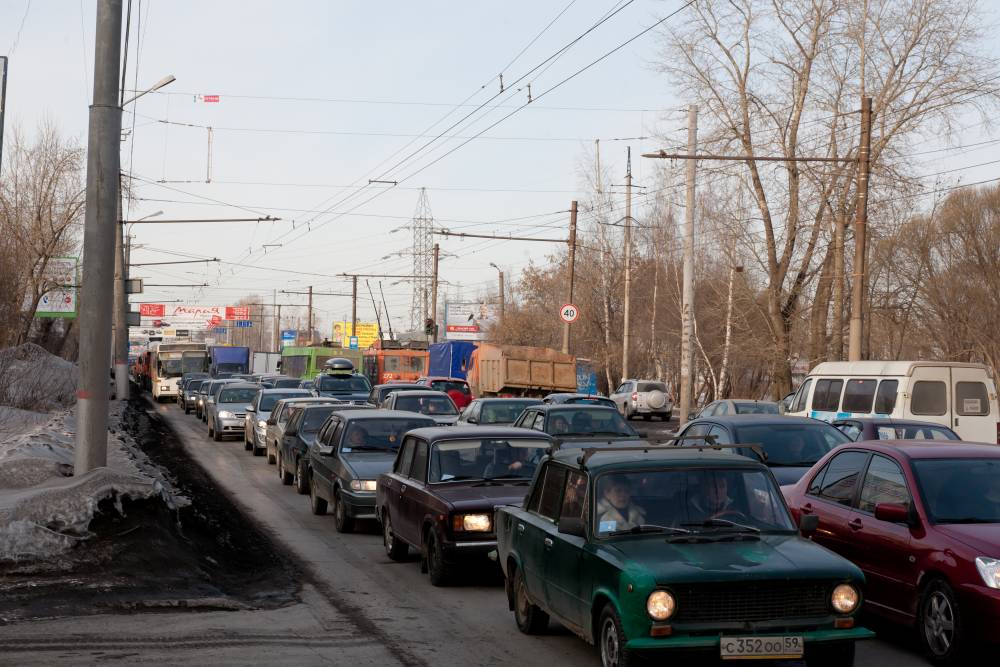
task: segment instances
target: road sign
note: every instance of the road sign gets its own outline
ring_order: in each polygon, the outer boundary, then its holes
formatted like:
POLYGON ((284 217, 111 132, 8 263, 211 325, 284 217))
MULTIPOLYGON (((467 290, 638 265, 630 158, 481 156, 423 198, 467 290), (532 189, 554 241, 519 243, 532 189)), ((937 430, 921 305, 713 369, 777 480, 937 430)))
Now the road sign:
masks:
POLYGON ((228 331, 226 327, 217 327, 212 330, 217 334, 226 334, 228 331))
POLYGON ((281 340, 283 344, 294 345, 297 338, 297 330, 281 330, 281 340))
POLYGON ((250 308, 247 306, 225 306, 225 319, 230 320, 235 320, 239 321, 250 320, 250 308))
POLYGON ((359 338, 356 336, 349 336, 349 349, 358 349, 359 345, 359 338))
POLYGON ((250 320, 237 320, 233 322, 235 328, 251 328, 254 323, 250 320))
POLYGON ((560 310, 560 318, 567 323, 573 323, 579 318, 579 311, 576 305, 572 304, 564 304, 560 310))
POLYGON ((220 103, 220 96, 216 94, 207 94, 199 96, 204 103, 220 103))

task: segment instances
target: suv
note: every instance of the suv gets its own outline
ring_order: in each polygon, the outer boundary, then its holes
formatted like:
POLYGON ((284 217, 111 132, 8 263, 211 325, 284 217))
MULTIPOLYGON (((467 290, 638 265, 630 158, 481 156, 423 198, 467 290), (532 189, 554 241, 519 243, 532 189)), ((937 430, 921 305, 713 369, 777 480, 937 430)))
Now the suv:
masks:
POLYGON ((672 416, 673 404, 665 383, 659 381, 649 380, 626 379, 621 384, 610 396, 623 416, 629 419, 639 416, 649 420, 652 416, 658 416, 664 421, 669 421, 672 416))

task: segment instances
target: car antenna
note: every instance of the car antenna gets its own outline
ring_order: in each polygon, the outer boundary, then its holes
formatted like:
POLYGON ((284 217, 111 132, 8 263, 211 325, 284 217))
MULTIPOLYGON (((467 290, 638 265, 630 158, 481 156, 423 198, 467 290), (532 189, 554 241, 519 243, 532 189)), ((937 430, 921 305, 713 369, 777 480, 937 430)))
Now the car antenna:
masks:
POLYGON ((384 310, 386 314, 387 324, 389 328, 390 338, 393 339, 395 338, 394 334, 392 330, 391 322, 391 318, 389 317, 387 304, 385 300, 384 293, 382 286, 382 281, 379 281, 379 286, 384 310))

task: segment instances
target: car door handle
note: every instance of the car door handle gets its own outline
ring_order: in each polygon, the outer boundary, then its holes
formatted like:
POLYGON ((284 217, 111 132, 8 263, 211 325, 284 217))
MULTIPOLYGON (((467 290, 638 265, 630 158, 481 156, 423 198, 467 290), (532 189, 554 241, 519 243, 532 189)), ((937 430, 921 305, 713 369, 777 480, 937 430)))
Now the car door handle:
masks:
POLYGON ((805 503, 800 510, 801 513, 806 514, 810 514, 813 512, 813 508, 811 504, 812 503, 805 503))
POLYGON ((863 524, 861 520, 856 518, 848 523, 849 527, 853 530, 859 530, 863 528, 863 524))
POLYGON ((553 545, 553 540, 550 538, 546 537, 545 539, 544 537, 543 543, 546 548, 551 548, 553 545))
POLYGON ((519 523, 517 526, 517 529, 519 533, 523 533, 525 529, 525 525, 523 523, 519 523))
POLYGON ((400 488, 400 492, 401 494, 406 492, 407 488, 407 487, 404 483, 400 488))

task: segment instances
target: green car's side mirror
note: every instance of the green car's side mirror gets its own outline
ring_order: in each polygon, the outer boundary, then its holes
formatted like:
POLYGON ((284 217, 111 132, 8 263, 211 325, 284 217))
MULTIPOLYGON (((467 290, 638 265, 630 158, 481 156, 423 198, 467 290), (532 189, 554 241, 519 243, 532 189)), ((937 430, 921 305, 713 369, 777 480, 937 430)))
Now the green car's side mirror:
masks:
POLYGON ((819 524, 819 517, 816 515, 811 515, 801 514, 799 522, 799 529, 802 536, 807 537, 811 536, 817 529, 819 524))
POLYGON ((579 518, 564 517, 559 519, 557 528, 560 533, 585 538, 586 534, 585 524, 583 520, 579 518))

